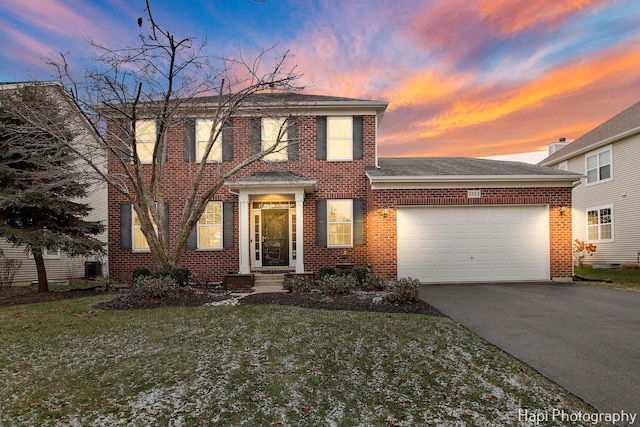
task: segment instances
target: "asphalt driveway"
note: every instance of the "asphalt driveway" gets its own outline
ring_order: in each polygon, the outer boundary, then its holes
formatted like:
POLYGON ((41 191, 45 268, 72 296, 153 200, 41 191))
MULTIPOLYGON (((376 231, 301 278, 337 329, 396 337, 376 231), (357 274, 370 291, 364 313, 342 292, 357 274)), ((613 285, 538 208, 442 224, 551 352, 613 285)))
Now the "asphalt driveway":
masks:
POLYGON ((638 415, 634 425, 640 425, 640 292, 620 291, 585 285, 545 283, 515 283, 509 284, 466 285, 430 285, 421 287, 421 298, 478 335, 524 362, 592 405, 600 412, 610 413, 623 411, 638 415))

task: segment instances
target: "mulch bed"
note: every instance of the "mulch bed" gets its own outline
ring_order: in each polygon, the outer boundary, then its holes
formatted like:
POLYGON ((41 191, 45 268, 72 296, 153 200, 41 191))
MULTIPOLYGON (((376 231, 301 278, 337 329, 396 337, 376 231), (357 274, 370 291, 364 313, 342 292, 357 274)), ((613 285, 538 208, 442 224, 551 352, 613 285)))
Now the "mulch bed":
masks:
MULTIPOLYGON (((113 299, 95 305, 96 308, 108 310, 151 308, 173 306, 189 306, 194 307, 229 300, 234 297, 230 292, 196 287, 181 288, 165 298, 147 298, 136 296, 126 290, 112 290, 106 291, 100 288, 89 290, 55 291, 39 293, 28 288, 18 287, 0 289, 0 306, 8 306, 108 294, 113 294, 113 299)), ((250 293, 237 301, 239 305, 271 304, 295 306, 304 308, 374 312, 409 313, 433 316, 442 316, 441 312, 423 301, 412 303, 393 304, 384 302, 380 293, 370 292, 345 295, 327 295, 316 292, 304 293, 306 294, 286 293, 250 293)))

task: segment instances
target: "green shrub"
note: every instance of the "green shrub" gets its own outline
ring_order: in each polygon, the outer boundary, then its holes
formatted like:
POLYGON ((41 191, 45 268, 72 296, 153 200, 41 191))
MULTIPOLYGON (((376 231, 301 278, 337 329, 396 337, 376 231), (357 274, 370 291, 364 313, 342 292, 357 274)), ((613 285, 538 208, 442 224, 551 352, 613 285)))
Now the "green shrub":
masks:
POLYGON ((351 274, 354 276, 360 287, 367 281, 369 274, 370 274, 368 269, 364 267, 359 267, 352 270, 351 269, 351 274))
POLYGON ((418 279, 408 278, 401 278, 397 280, 389 280, 386 285, 386 289, 387 293, 385 299, 387 302, 398 303, 417 302, 420 289, 420 282, 418 279))
POLYGON ((386 289, 387 279, 381 276, 373 274, 369 274, 367 278, 366 282, 361 285, 361 289, 368 291, 382 291, 386 289))
POLYGON ((185 286, 189 285, 192 277, 191 271, 187 268, 176 268, 170 272, 171 278, 172 276, 179 286, 185 286))
POLYGON ((153 276, 151 270, 145 267, 137 267, 137 268, 133 270, 132 277, 132 281, 135 282, 135 280, 139 277, 149 277, 153 276))
POLYGON ((168 275, 162 277, 142 276, 137 277, 133 282, 132 291, 135 295, 146 297, 160 298, 168 296, 173 291, 177 289, 178 285, 174 278, 168 275))
POLYGON ((298 293, 308 293, 312 289, 313 285, 313 277, 308 275, 289 274, 284 276, 283 288, 291 292, 298 293))
POLYGON ((319 271, 319 276, 321 280, 324 277, 329 275, 334 276, 336 275, 336 271, 335 268, 328 266, 323 266, 325 267, 321 267, 319 271))
POLYGON ((357 288, 357 282, 354 276, 350 275, 346 276, 326 275, 320 279, 320 289, 323 293, 330 294, 346 294, 351 292, 357 288))

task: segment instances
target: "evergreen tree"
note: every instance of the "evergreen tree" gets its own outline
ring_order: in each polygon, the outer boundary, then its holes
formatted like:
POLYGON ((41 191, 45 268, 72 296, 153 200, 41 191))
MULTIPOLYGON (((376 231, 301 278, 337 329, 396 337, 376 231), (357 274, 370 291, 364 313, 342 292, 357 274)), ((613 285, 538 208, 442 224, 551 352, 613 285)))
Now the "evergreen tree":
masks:
POLYGON ((59 144, 60 140, 70 141, 74 137, 69 113, 80 115, 79 109, 73 112, 69 104, 60 103, 55 97, 61 95, 50 86, 30 83, 0 93, 0 235, 15 246, 20 246, 33 255, 38 273, 38 292, 49 291, 42 251, 62 251, 72 256, 87 255, 103 251, 103 243, 95 237, 105 229, 101 222, 84 220, 93 208, 78 201, 86 196, 91 184, 78 166, 78 159, 66 144, 59 144))

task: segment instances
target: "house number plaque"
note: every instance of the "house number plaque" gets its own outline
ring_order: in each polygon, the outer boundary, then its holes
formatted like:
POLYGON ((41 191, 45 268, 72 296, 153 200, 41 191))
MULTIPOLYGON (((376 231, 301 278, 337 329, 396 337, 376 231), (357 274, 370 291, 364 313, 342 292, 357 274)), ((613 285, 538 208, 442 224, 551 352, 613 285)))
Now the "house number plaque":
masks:
POLYGON ((481 198, 481 190, 468 190, 467 194, 468 198, 481 198))

